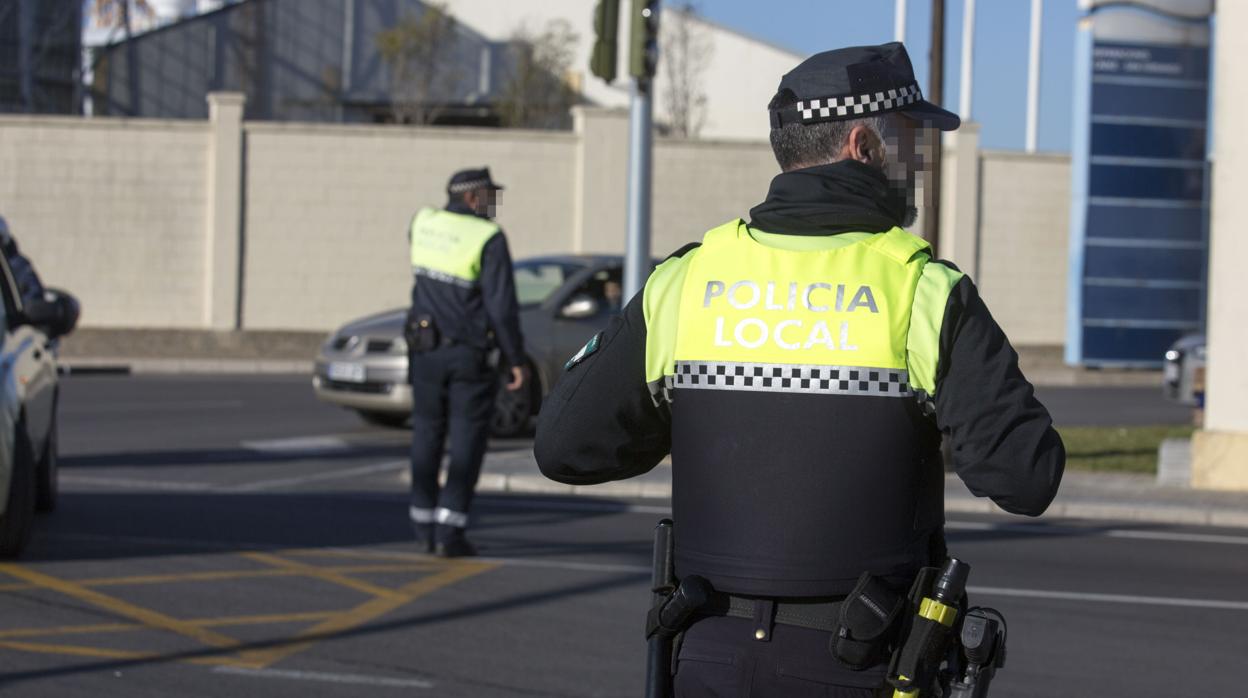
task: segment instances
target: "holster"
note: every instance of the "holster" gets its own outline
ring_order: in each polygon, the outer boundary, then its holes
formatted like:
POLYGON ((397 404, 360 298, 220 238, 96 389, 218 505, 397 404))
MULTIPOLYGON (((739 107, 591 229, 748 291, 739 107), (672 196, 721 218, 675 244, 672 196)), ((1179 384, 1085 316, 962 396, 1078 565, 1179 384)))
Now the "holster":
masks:
MULTIPOLYGON (((888 673, 889 681, 896 689, 904 691, 916 690, 927 691, 939 680, 939 668, 951 646, 950 635, 953 629, 931 619, 920 617, 918 613, 923 598, 929 594, 940 570, 934 567, 926 567, 921 569, 912 586, 908 595, 907 611, 904 616, 900 642, 891 657, 888 673), (904 682, 897 677, 907 677, 904 682)), ((965 598, 958 604, 965 609, 965 598)))
POLYGON ((410 353, 418 354, 433 350, 438 347, 441 341, 441 335, 432 315, 425 313, 419 314, 409 314, 404 329, 404 337, 410 353))

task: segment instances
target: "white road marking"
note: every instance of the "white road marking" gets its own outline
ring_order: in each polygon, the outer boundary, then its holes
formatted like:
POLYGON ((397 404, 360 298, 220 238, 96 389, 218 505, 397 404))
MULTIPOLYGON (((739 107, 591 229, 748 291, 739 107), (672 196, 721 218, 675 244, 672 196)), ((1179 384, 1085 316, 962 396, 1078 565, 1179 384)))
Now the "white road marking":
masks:
POLYGON ((172 491, 204 492, 212 490, 214 486, 207 483, 195 482, 166 481, 139 479, 104 477, 72 474, 61 472, 58 478, 59 483, 63 485, 82 485, 130 489, 172 491))
POLYGON ((435 685, 431 681, 419 679, 404 679, 364 675, 272 669, 256 669, 241 667, 221 666, 213 669, 214 673, 255 678, 289 680, 377 687, 431 689, 435 685))
POLYGON ((1139 540, 1240 545, 1248 545, 1248 536, 1157 531, 1083 528, 1067 526, 1049 526, 1022 524, 1007 524, 987 522, 970 522, 948 521, 945 528, 952 530, 998 531, 1040 536, 1065 535, 1079 535, 1139 540))
POLYGON ((233 485, 218 485, 200 482, 187 482, 126 478, 103 477, 71 474, 61 474, 59 479, 62 484, 117 488, 124 489, 212 493, 240 493, 264 491, 287 486, 295 486, 309 483, 348 479, 380 472, 396 471, 408 466, 408 460, 383 462, 349 469, 242 483, 233 485))
MULTIPOLYGON (((1022 598, 1060 600, 1088 603, 1106 603, 1248 611, 1248 601, 1242 601, 1093 593, 979 586, 969 586, 968 592, 974 594, 1022 598)), ((164 546, 195 547, 214 550, 271 549, 273 544, 240 542, 214 542, 198 540, 108 536, 85 534, 54 534, 46 537, 52 539, 157 545, 164 546)), ((577 572, 632 574, 649 574, 651 570, 648 565, 636 565, 492 557, 482 557, 476 559, 506 567, 521 567, 555 569, 577 572)), ((346 552, 361 558, 424 561, 431 559, 429 555, 415 552, 330 547, 323 550, 334 552, 346 552)))
POLYGON ((381 472, 396 471, 409 466, 408 460, 377 463, 343 470, 336 470, 306 475, 257 481, 236 485, 217 488, 216 491, 231 492, 250 492, 268 490, 288 486, 295 486, 315 482, 321 482, 353 478, 360 476, 381 472))
POLYGON ((1062 600, 1099 603, 1110 603, 1219 609, 1228 610, 1248 611, 1248 601, 1238 601, 1126 595, 1055 591, 971 586, 967 588, 969 593, 997 596, 1062 600))
POLYGON ((310 436, 280 439, 243 441, 240 445, 245 449, 266 453, 305 454, 340 452, 348 450, 352 447, 345 439, 335 436, 310 436))
POLYGON ((106 414, 116 412, 133 412, 152 411, 156 412, 236 409, 245 406, 245 402, 241 400, 217 400, 166 402, 153 400, 140 402, 109 403, 89 405, 66 406, 60 412, 61 416, 69 416, 81 414, 106 414))

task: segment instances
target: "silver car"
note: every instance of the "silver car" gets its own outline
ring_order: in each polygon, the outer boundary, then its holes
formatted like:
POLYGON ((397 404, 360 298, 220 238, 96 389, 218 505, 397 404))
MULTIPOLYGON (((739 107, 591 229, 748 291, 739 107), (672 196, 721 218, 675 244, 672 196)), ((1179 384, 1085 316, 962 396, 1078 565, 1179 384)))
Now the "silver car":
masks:
POLYGON ((57 496, 57 438, 58 368, 55 353, 56 339, 72 330, 78 317, 77 302, 66 293, 48 290, 43 300, 23 303, 8 263, 0 254, 0 293, 3 297, 0 319, 3 331, 0 347, 0 557, 14 557, 20 554, 28 541, 35 512, 54 509, 57 496))
MULTIPOLYGON (((622 258, 615 256, 579 256, 536 257, 515 262, 515 277, 527 358, 533 379, 526 391, 499 391, 491 429, 497 437, 523 434, 566 362, 622 308, 622 258)), ((322 346, 315 367, 313 386, 319 399, 354 410, 367 422, 389 426, 403 426, 410 417, 412 397, 407 377, 407 348, 402 335, 407 308, 400 308, 353 321, 333 333, 322 346)))
POLYGON ((1190 334, 1182 337, 1173 344, 1165 355, 1163 378, 1163 392, 1166 397, 1181 404, 1197 407, 1203 407, 1204 393, 1204 380, 1203 373, 1206 363, 1206 339, 1204 334, 1190 334))

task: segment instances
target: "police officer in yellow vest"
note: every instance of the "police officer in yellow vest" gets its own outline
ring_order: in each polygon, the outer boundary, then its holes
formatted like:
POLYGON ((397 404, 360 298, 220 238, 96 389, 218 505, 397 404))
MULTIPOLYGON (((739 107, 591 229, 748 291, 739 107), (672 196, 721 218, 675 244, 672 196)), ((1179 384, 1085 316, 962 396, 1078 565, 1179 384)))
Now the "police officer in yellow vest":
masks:
POLYGON ((510 252, 502 230, 493 220, 500 186, 493 182, 488 169, 463 170, 452 176, 448 185, 449 202, 444 210, 425 208, 418 212, 411 223, 409 236, 414 285, 405 334, 409 349, 409 372, 413 395, 413 423, 411 452, 412 492, 410 515, 418 544, 426 551, 449 557, 470 556, 477 552, 464 534, 469 521, 470 506, 487 444, 489 424, 498 385, 497 364, 491 358, 496 348, 510 371, 509 391, 523 388, 527 375, 510 252), (450 444, 450 463, 445 486, 439 492, 438 477, 448 433, 450 444))
MULTIPOLYGON (((952 442, 953 468, 971 490, 1016 514, 1039 515, 1055 496, 1066 460, 1062 442, 1018 366, 1017 356, 965 273, 933 257, 927 243, 903 229, 915 221, 914 178, 926 142, 959 125, 958 117, 923 100, 904 46, 896 43, 818 53, 784 76, 770 105, 772 149, 782 170, 749 220, 728 221, 662 262, 624 312, 576 356, 543 407, 534 450, 547 477, 581 486, 645 474, 671 453, 676 575, 709 579, 717 598, 685 629, 676 654, 674 682, 676 696, 875 696, 885 681, 887 636, 860 646, 833 643, 844 624, 840 605, 865 577, 882 598, 904 594, 919 569, 944 560, 942 434, 952 442)), ((871 635, 853 630, 851 641, 871 635)))

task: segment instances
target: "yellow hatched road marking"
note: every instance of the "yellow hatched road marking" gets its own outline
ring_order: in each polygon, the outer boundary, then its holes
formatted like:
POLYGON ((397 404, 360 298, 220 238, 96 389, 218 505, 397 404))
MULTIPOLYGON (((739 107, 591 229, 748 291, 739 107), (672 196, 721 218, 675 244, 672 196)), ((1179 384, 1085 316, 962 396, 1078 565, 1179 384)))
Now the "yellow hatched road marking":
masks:
POLYGON ((266 553, 250 552, 242 553, 244 557, 290 571, 296 574, 325 581, 378 597, 391 598, 403 598, 397 591, 350 577, 330 569, 318 567, 266 553))
POLYGON ((281 555, 323 555, 331 557, 402 560, 405 564, 348 565, 320 567, 272 554, 251 552, 240 555, 273 567, 260 569, 66 580, 11 563, 0 563, 0 572, 23 581, 18 584, 0 585, 0 591, 43 589, 58 592, 134 621, 130 623, 114 623, 46 628, 20 628, 0 631, 0 647, 30 652, 102 658, 158 661, 172 657, 165 654, 75 645, 26 642, 18 638, 97 633, 122 633, 148 629, 178 634, 218 650, 243 650, 232 656, 189 657, 181 660, 195 664, 222 665, 261 669, 310 647, 321 639, 358 627, 436 590, 499 566, 495 563, 460 560, 446 562, 434 561, 415 554, 372 555, 343 550, 288 550, 281 555), (191 619, 178 619, 93 590, 90 586, 117 586, 262 577, 292 577, 311 577, 368 594, 374 598, 347 610, 191 619), (245 650, 242 642, 208 629, 216 627, 321 621, 263 650, 245 650), (346 575, 371 572, 433 572, 397 589, 383 587, 346 575))
MULTIPOLYGON (((80 600, 150 627, 168 631, 197 641, 210 647, 224 649, 237 648, 241 644, 236 640, 208 629, 202 628, 159 612, 138 606, 69 581, 48 575, 11 563, 0 563, 0 572, 80 600)), ((243 658, 250 654, 244 651, 243 658)))
MULTIPOLYGON (((339 611, 310 612, 245 616, 219 617, 196 619, 187 619, 182 622, 199 627, 231 627, 238 626, 306 622, 321 620, 332 616, 339 611)), ((0 631, 0 639, 52 636, 78 634, 106 634, 130 632, 151 629, 147 626, 133 623, 111 623, 101 624, 39 628, 21 628, 0 631)))
MULTIPOLYGON (((294 568, 281 568, 267 567, 262 569, 194 572, 77 579, 72 582, 85 587, 144 585, 206 581, 220 581, 251 578, 306 576, 306 571, 294 568)), ((379 573, 390 572, 419 572, 439 569, 435 564, 413 562, 408 564, 384 564, 343 566, 331 568, 333 572, 344 574, 379 573)), ((25 591, 42 588, 38 585, 25 583, 0 584, 0 593, 12 591, 25 591)))
POLYGON ((348 611, 334 616, 297 634, 290 643, 258 652, 257 663, 251 667, 261 669, 309 648, 319 637, 332 635, 362 625, 436 590, 497 567, 496 563, 456 561, 448 563, 443 571, 400 587, 394 596, 378 597, 363 603, 348 611))

